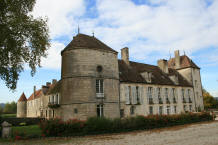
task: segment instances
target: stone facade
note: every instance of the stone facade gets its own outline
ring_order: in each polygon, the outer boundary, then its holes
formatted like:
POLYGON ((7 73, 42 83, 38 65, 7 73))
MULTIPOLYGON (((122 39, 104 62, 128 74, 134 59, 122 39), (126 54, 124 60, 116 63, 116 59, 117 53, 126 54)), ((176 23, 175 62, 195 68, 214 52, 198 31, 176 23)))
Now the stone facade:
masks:
POLYGON ((28 99, 20 98, 17 107, 18 111, 16 116, 21 117, 26 117, 61 118, 65 120, 72 118, 84 120, 89 117, 98 116, 104 116, 110 118, 115 118, 139 115, 160 114, 175 114, 188 111, 193 112, 203 110, 202 85, 201 87, 200 69, 186 56, 180 56, 178 51, 175 52, 175 58, 170 60, 159 59, 156 66, 129 61, 129 49, 126 47, 121 50, 122 59, 118 60, 117 55, 118 53, 94 37, 89 36, 82 34, 78 34, 66 47, 61 53, 62 57, 61 78, 59 81, 53 80, 52 83, 47 83, 38 90, 34 89, 33 93, 28 99))

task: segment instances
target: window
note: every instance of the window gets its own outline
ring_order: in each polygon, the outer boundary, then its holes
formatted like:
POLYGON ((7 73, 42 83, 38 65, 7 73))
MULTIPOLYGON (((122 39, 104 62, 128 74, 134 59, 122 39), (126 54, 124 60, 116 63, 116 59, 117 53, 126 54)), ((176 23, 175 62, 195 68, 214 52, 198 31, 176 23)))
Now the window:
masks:
POLYGON ((100 104, 98 105, 97 106, 97 116, 99 117, 103 117, 103 106, 104 105, 100 104))
POLYGON ((148 94, 149 104, 153 104, 152 93, 153 88, 152 87, 148 87, 148 94))
POLYGON ((167 115, 171 114, 170 113, 170 106, 167 106, 167 115))
POLYGON ((76 108, 74 108, 74 113, 77 114, 78 113, 78 109, 76 108))
POLYGON ((52 112, 53 115, 52 115, 54 119, 55 114, 54 110, 52 110, 53 114, 52 112))
POLYGON ((174 112, 176 115, 177 111, 177 106, 174 106, 174 112))
POLYGON ((153 106, 149 106, 149 114, 152 115, 153 113, 153 106))
POLYGON ((165 91, 166 103, 170 103, 168 96, 168 88, 165 88, 165 91))
POLYGON ((175 92, 175 88, 172 88, 173 101, 175 104, 176 102, 176 97, 175 92))
POLYGON ((189 105, 189 109, 191 113, 192 110, 192 105, 189 105))
POLYGON ((186 106, 187 105, 182 106, 184 107, 184 111, 187 111, 186 106))
POLYGON ((159 106, 159 114, 162 115, 163 113, 163 106, 159 106))
POLYGON ((158 90, 158 98, 161 98, 161 91, 159 87, 158 90))
POLYGON ((103 90, 103 79, 97 79, 96 82, 96 93, 97 97, 104 97, 103 94, 104 93, 103 90))
POLYGON ((123 118, 124 116, 124 109, 120 109, 120 117, 123 118))
POLYGON ((185 98, 185 91, 186 90, 182 89, 182 97, 183 103, 186 103, 185 98))
POLYGON ((135 112, 135 108, 136 107, 132 106, 130 108, 130 113, 132 116, 135 112))
POLYGON ((165 88, 165 95, 167 99, 168 97, 168 88, 165 88))
POLYGON ((129 91, 129 95, 130 105, 132 102, 132 97, 130 96, 132 96, 131 92, 132 94, 131 86, 128 86, 129 91))
POLYGON ((136 95, 137 103, 140 103, 139 94, 139 88, 140 87, 136 86, 136 95))

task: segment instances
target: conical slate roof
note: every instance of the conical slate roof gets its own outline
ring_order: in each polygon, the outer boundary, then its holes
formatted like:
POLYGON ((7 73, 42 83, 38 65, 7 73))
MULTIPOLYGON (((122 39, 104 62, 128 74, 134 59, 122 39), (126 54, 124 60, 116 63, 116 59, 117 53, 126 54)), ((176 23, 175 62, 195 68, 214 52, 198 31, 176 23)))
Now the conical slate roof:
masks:
POLYGON ((65 51, 77 48, 79 47, 80 48, 86 48, 98 50, 108 51, 116 53, 118 53, 118 52, 114 50, 99 40, 93 36, 89 36, 84 34, 77 34, 73 39, 65 48, 61 53, 63 53, 65 51))
POLYGON ((27 101, 27 99, 24 93, 23 92, 18 101, 18 102, 25 101, 27 101))

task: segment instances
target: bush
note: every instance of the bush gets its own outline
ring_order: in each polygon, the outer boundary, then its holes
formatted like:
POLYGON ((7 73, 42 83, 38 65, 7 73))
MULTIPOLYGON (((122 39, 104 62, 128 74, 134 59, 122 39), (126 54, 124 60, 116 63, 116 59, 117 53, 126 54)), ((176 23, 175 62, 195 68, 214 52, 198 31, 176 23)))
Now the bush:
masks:
POLYGON ((1 117, 0 120, 0 124, 4 122, 5 121, 6 121, 14 126, 20 126, 20 124, 25 123, 27 125, 35 125, 39 123, 40 123, 41 120, 45 120, 42 118, 14 118, 16 117, 12 118, 7 118, 1 117))
POLYGON ((136 130, 144 130, 158 128, 180 125, 197 122, 213 120, 213 116, 208 113, 204 112, 200 113, 190 113, 175 115, 156 115, 142 116, 130 117, 121 119, 119 118, 113 119, 94 117, 88 118, 88 120, 87 121, 83 121, 75 119, 70 120, 66 121, 65 122, 60 119, 42 120, 40 123, 40 127, 42 131, 42 133, 46 136, 72 136, 81 135, 96 134, 109 133, 122 132, 136 130))

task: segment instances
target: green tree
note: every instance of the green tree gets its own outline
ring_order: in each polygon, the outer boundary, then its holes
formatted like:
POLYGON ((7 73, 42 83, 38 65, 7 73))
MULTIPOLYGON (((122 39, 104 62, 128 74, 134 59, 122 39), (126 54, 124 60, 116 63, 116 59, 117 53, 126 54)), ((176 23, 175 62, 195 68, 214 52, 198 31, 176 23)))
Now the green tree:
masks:
POLYGON ((17 111, 17 105, 14 101, 10 103, 6 103, 4 107, 3 112, 7 114, 15 114, 17 111))
POLYGON ((46 57, 47 50, 50 45, 48 32, 47 19, 40 18, 35 18, 29 13, 33 11, 33 9, 36 0, 0 0, 0 77, 6 84, 6 86, 12 90, 16 90, 16 85, 19 78, 19 74, 23 71, 25 63, 31 68, 31 75, 34 75, 37 67, 40 67, 41 57, 46 57))
POLYGON ((211 94, 204 89, 203 90, 203 100, 205 109, 211 109, 218 108, 218 101, 216 100, 215 99, 211 94))

